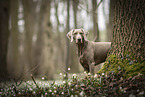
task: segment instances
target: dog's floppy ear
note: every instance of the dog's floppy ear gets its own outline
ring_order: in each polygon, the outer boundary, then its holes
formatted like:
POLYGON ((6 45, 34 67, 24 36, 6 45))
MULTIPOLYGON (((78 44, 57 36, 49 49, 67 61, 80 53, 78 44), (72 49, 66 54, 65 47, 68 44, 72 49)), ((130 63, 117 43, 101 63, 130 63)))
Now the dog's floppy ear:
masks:
POLYGON ((81 29, 81 30, 84 34, 84 39, 87 40, 87 35, 90 33, 82 28, 81 29))
POLYGON ((67 37, 71 40, 72 43, 73 39, 73 35, 74 29, 73 29, 67 33, 67 37))

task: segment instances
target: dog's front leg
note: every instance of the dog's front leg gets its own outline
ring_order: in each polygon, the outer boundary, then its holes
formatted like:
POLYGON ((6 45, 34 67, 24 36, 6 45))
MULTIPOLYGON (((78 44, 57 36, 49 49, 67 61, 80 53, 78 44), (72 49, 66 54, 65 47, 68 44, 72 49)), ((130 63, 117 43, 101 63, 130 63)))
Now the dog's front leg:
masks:
POLYGON ((94 75, 94 72, 95 62, 93 62, 89 64, 89 69, 91 74, 94 75))

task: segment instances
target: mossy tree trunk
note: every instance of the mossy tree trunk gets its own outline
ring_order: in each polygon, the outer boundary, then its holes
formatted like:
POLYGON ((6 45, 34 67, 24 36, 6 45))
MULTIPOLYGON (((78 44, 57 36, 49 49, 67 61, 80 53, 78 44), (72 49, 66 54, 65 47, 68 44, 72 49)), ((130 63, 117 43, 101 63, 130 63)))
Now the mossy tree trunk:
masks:
POLYGON ((144 14, 145 8, 145 0, 114 0, 114 17, 113 21, 114 25, 113 30, 113 36, 112 47, 107 58, 106 63, 103 67, 102 72, 110 71, 125 70, 126 74, 130 74, 128 75, 131 76, 140 73, 145 74, 145 33, 145 12, 144 14))

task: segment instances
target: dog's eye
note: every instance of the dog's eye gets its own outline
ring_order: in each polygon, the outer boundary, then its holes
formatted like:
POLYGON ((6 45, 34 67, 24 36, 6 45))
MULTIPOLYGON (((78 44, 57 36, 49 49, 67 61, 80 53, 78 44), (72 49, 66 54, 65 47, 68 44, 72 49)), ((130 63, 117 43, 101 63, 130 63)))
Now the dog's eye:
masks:
POLYGON ((84 33, 80 32, 81 35, 84 33))
POLYGON ((77 35, 77 31, 76 33, 73 34, 76 35, 77 35))

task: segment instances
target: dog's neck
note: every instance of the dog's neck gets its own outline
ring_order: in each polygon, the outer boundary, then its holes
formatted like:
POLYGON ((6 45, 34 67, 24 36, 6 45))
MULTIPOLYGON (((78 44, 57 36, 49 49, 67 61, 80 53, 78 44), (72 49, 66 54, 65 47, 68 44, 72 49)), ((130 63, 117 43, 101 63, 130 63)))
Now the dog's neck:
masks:
POLYGON ((82 43, 76 43, 77 48, 77 52, 78 56, 84 55, 83 54, 83 53, 88 44, 88 41, 83 40, 82 43))

